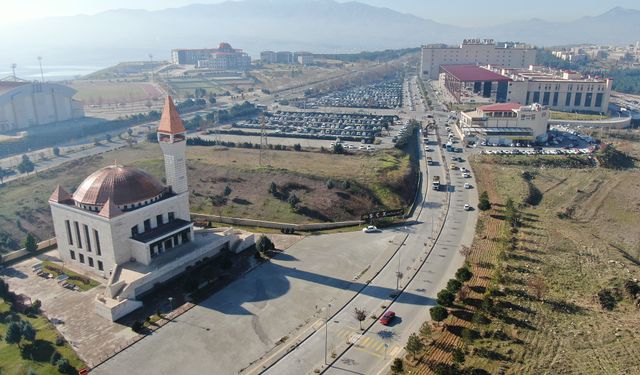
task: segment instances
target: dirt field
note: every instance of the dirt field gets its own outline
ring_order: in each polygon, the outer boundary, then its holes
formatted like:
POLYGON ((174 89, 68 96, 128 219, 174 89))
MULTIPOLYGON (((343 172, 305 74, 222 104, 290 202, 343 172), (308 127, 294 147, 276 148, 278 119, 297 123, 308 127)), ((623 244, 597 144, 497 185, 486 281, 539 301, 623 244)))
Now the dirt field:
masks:
POLYGON ((78 91, 74 98, 83 102, 88 105, 101 105, 121 103, 127 103, 152 100, 163 95, 154 85, 148 83, 130 82, 89 81, 74 81, 70 86, 78 91))
MULTIPOLYGON (((381 151, 370 155, 337 155, 308 152, 280 151, 269 151, 264 158, 267 166, 260 168, 258 150, 204 147, 189 147, 187 153, 191 194, 190 201, 194 212, 298 223, 359 219, 360 214, 381 207, 404 207, 413 196, 414 176, 410 173, 409 158, 396 150, 381 151), (294 193, 300 200, 297 210, 292 210, 286 199, 294 193), (268 193, 271 182, 275 182, 278 188, 276 195, 268 193), (326 184, 330 178, 333 182, 333 188, 329 189, 326 184), (223 196, 227 185, 231 190, 228 196, 223 196)), ((12 182, 1 188, 0 213, 0 236, 7 236, 21 245, 27 232, 31 232, 41 239, 50 238, 53 234, 47 200, 56 185, 60 185, 72 192, 87 175, 104 166, 114 163, 137 166, 162 179, 164 172, 161 152, 157 144, 143 144, 130 149, 124 149, 66 164, 61 167, 18 182, 12 182)))
MULTIPOLYGON (((472 165, 481 191, 487 190, 494 208, 482 215, 475 241, 468 259, 474 276, 469 283, 469 295, 452 309, 453 317, 445 321, 446 329, 430 336, 436 341, 426 349, 424 364, 415 369, 417 374, 433 374, 434 363, 453 363, 454 348, 463 348, 466 357, 459 367, 468 368, 481 368, 492 374, 640 374, 640 335, 637 328, 640 323, 640 313, 623 287, 625 281, 640 278, 640 189, 638 168, 620 171, 597 168, 583 169, 549 168, 530 169, 496 164, 496 160, 482 159, 472 165), (504 219, 504 204, 509 196, 517 203, 523 202, 529 190, 527 183, 521 176, 525 170, 533 173, 532 184, 544 194, 538 206, 521 206, 522 223, 515 236, 515 248, 500 252, 507 246, 503 239, 509 236, 509 226, 504 219), (621 291, 616 307, 611 311, 602 309, 596 294, 604 288, 621 291), (473 314, 484 309, 480 302, 488 296, 492 298, 494 307, 486 314, 491 322, 484 324, 473 321, 473 314), (542 280, 542 293, 539 299, 532 280, 542 280), (461 337, 463 328, 468 328, 475 337, 471 339, 461 337)), ((617 146, 632 152, 640 149, 636 143, 617 146)))

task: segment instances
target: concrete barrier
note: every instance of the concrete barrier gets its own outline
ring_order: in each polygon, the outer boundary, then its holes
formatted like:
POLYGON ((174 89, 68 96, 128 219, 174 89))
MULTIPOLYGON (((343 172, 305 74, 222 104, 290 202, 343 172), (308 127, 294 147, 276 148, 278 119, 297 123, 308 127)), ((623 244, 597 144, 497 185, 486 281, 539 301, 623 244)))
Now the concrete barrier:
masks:
POLYGON ((617 117, 600 120, 560 120, 550 119, 549 122, 550 125, 562 125, 579 126, 591 128, 597 128, 604 127, 622 129, 630 126, 631 122, 631 117, 617 117))
POLYGON ((13 261, 31 256, 34 256, 44 252, 48 251, 57 247, 57 242, 55 238, 53 238, 37 243, 37 250, 34 252, 30 252, 23 248, 19 250, 14 251, 4 255, 0 259, 0 263, 7 263, 13 261))
POLYGON ((275 229, 279 229, 292 228, 298 231, 315 231, 332 229, 360 225, 365 222, 360 220, 355 221, 335 222, 321 223, 299 224, 285 223, 259 220, 240 218, 236 218, 223 216, 203 214, 198 214, 192 213, 191 215, 194 220, 212 221, 235 225, 259 227, 275 229))

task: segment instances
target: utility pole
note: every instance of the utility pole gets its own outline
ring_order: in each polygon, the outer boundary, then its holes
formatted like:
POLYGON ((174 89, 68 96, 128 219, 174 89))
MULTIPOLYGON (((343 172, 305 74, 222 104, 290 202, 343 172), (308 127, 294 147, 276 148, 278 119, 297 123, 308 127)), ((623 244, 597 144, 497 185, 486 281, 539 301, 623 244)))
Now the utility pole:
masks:
POLYGON ((41 83, 44 83, 43 67, 42 64, 42 56, 38 56, 37 58, 39 62, 39 64, 41 75, 41 83))
POLYGON ((17 81, 16 74, 15 69, 16 71, 17 65, 16 63, 12 63, 11 66, 11 67, 13 74, 13 80, 16 81, 17 81))
POLYGON ((327 356, 328 348, 328 320, 330 315, 330 311, 329 311, 332 305, 329 303, 326 309, 325 326, 325 365, 328 365, 328 360, 327 356))
MULTIPOLYGON (((265 122, 265 118, 264 114, 261 114, 260 119, 260 139, 259 160, 259 166, 262 167, 263 165, 263 153, 266 153, 267 144, 266 127, 265 122)), ((264 156, 266 159, 266 154, 264 156)))

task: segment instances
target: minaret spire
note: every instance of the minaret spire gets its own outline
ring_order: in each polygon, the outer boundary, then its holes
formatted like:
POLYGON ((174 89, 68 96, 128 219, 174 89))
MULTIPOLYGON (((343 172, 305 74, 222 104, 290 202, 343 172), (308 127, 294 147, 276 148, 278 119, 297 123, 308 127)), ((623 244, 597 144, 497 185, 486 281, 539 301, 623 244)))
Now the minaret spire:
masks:
POLYGON ((179 115, 171 97, 167 96, 157 132, 159 143, 164 154, 166 179, 167 183, 176 194, 188 193, 188 189, 186 171, 186 130, 179 115))

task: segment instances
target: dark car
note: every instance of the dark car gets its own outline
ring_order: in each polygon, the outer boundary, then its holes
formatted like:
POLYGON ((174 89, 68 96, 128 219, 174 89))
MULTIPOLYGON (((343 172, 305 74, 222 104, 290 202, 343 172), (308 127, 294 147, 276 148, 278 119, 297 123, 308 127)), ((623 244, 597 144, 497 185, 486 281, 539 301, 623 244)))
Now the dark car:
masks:
POLYGON ((387 311, 379 320, 380 323, 386 326, 387 325, 388 325, 392 322, 395 317, 395 312, 391 311, 387 311))

